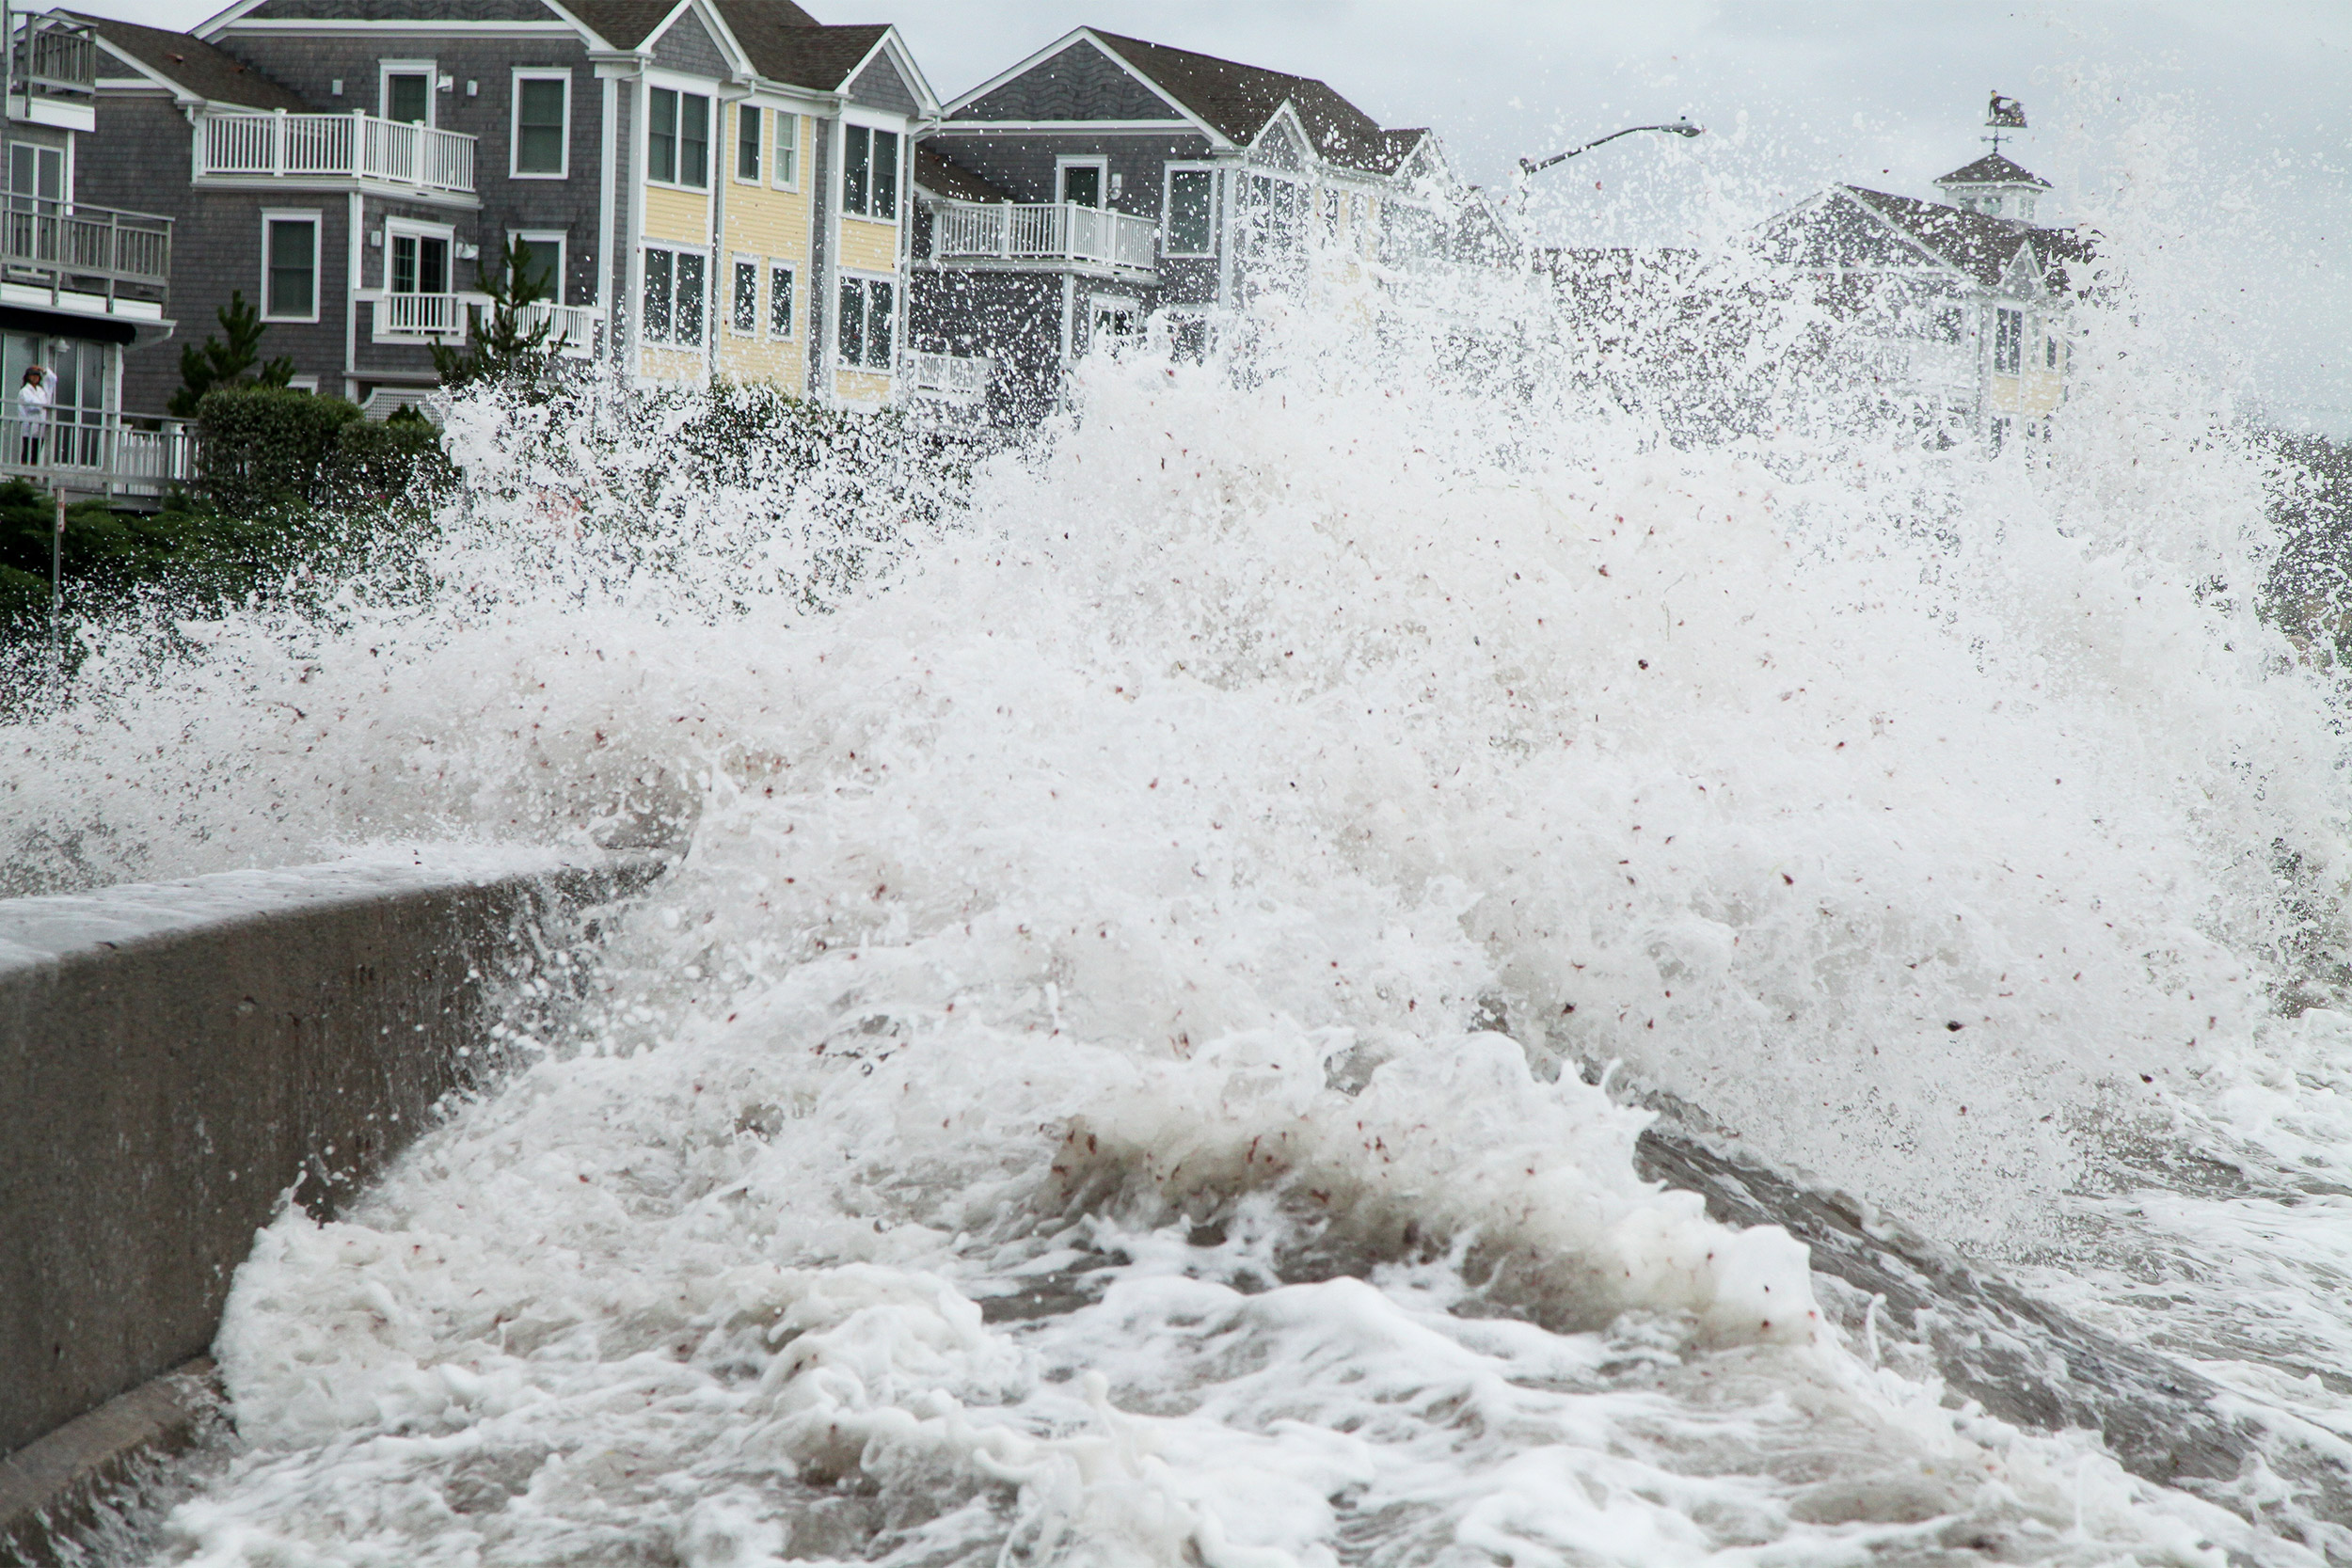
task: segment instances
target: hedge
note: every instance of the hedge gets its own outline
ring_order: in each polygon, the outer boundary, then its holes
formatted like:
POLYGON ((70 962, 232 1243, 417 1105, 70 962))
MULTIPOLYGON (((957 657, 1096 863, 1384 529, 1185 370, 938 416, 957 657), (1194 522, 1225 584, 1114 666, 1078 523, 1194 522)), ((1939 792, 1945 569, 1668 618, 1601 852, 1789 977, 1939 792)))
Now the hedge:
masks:
POLYGON ((234 515, 252 516, 278 509, 378 500, 404 493, 421 475, 437 485, 450 476, 435 428, 422 421, 371 423, 346 400, 287 388, 246 386, 210 390, 198 404, 199 487, 215 507, 234 515))

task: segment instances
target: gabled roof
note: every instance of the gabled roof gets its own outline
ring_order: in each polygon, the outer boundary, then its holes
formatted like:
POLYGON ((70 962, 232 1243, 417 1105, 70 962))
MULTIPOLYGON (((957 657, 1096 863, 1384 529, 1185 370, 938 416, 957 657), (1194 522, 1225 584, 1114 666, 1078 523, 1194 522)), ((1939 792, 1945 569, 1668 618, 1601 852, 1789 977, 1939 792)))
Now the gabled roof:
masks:
POLYGON ((1013 194, 939 154, 928 142, 916 146, 914 164, 914 183, 923 192, 955 200, 993 203, 1018 200, 1013 194))
POLYGON ((773 81, 822 91, 842 90, 891 31, 885 24, 827 25, 790 23, 784 18, 792 11, 806 16, 787 0, 718 0, 718 8, 760 75, 773 81))
POLYGON ((2044 190, 2054 189, 2049 183, 2005 156, 1994 151, 1935 180, 1935 184, 2026 185, 2044 190))
POLYGON ((2089 240, 2070 229, 2039 229, 2029 224, 1854 186, 1834 188, 1935 259, 1986 286, 1999 285, 2020 251, 2029 244, 2043 264, 2087 261, 2092 253, 2089 240))
POLYGON ((1231 143, 1244 147, 1255 141, 1285 102, 1291 103, 1317 154, 1329 163, 1375 173, 1390 173, 1413 145, 1395 146, 1389 132, 1322 81, 1280 72, 1128 37, 1089 29, 1090 35, 1154 86, 1231 143))
POLYGON ((605 43, 617 50, 634 50, 644 44, 680 7, 683 0, 558 0, 564 9, 597 35, 605 43))
POLYGON ((67 11, 62 13, 93 28, 107 50, 164 80, 187 97, 247 108, 309 113, 314 106, 270 77, 212 45, 191 36, 89 14, 67 11))

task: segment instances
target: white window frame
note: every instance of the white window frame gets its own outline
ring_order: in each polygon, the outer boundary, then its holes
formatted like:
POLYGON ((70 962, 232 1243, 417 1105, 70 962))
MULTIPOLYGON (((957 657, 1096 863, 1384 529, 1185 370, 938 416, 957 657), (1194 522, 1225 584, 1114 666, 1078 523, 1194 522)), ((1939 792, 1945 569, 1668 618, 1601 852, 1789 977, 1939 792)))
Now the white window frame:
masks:
POLYGON ((553 271, 554 293, 548 303, 557 306, 564 305, 567 283, 568 236, 565 230, 516 229, 511 228, 505 231, 507 242, 519 238, 537 252, 542 245, 552 246, 557 261, 553 271))
POLYGON ((766 183, 768 162, 772 155, 771 141, 772 131, 768 128, 767 117, 777 112, 760 101, 745 99, 731 103, 731 134, 728 139, 730 179, 733 182, 756 186, 766 183), (747 113, 762 116, 762 128, 754 140, 759 164, 754 175, 747 179, 740 171, 740 152, 742 142, 742 117, 747 113))
POLYGON ((2013 377, 2022 375, 2026 362, 2024 346, 2028 334, 2027 312, 2020 306, 1995 305, 1992 350, 1993 359, 1992 371, 1994 375, 2013 377), (2007 334, 2006 353, 2014 357, 2014 363, 2005 365, 2004 328, 2010 324, 2003 318, 2014 318, 2014 331, 2007 334))
POLYGON ((713 300, 709 246, 649 240, 642 243, 637 269, 640 340, 644 345, 680 352, 704 350, 711 341, 712 324, 710 310, 713 300), (645 283, 649 271, 645 263, 646 255, 658 250, 672 255, 671 328, 667 336, 655 337, 644 322, 643 305, 645 283), (692 341, 681 341, 675 334, 678 300, 683 297, 678 288, 676 257, 695 256, 705 261, 702 318, 703 335, 692 341))
POLYGON ((1107 156, 1102 155, 1057 156, 1054 182, 1054 200, 1057 205, 1065 200, 1063 194, 1066 170, 1073 167, 1091 167, 1097 171, 1099 202, 1096 210, 1111 211, 1110 175, 1107 156))
MULTIPOLYGON (((688 77, 648 73, 645 79, 644 103, 637 133, 639 166, 644 172, 644 182, 650 187, 675 190, 707 198, 713 193, 710 162, 716 156, 732 157, 732 147, 723 138, 728 118, 721 111, 717 84, 688 77), (669 90, 682 99, 689 96, 703 98, 713 111, 706 122, 706 137, 717 131, 722 138, 715 143, 706 139, 706 182, 701 185, 686 184, 675 178, 664 181, 653 175, 649 162, 652 135, 652 93, 657 90, 669 90)), ((683 112, 681 103, 679 119, 681 133, 677 137, 681 156, 675 161, 682 166, 682 131, 683 112)))
POLYGON ((762 334, 771 341, 788 341, 798 337, 805 304, 799 287, 800 265, 792 260, 771 257, 764 261, 762 334), (774 331, 774 282, 779 272, 789 279, 790 318, 787 330, 782 333, 774 331))
MULTIPOLYGON (((903 348, 903 324, 906 308, 906 291, 902 279, 898 275, 843 269, 835 274, 834 360, 836 370, 850 372, 895 377, 903 348), (854 281, 864 285, 886 284, 892 291, 890 361, 886 366, 876 366, 863 359, 853 362, 847 360, 840 352, 838 298, 841 286, 854 281)), ((861 321, 861 346, 869 339, 866 321, 861 321)))
POLYGON ((573 73, 568 68, 515 68, 511 71, 509 129, 510 180, 560 181, 568 179, 572 116, 575 98, 573 73), (558 172, 534 171, 527 172, 519 170, 520 122, 519 115, 525 81, 561 81, 565 92, 560 142, 561 152, 558 172))
POLYGON ((437 128, 438 72, 437 60, 428 59, 383 59, 379 61, 377 119, 390 120, 389 79, 395 75, 423 75, 427 85, 425 128, 437 128))
POLYGON ((911 155, 909 129, 902 119, 847 114, 841 119, 841 155, 837 159, 833 190, 835 209, 844 218, 877 224, 898 224, 911 198, 911 155), (897 138, 896 201, 889 216, 877 215, 871 210, 871 163, 869 157, 869 196, 867 211, 853 211, 847 206, 848 133, 852 126, 862 127, 870 132, 887 132, 897 138))
POLYGON ((323 210, 267 208, 260 213, 261 227, 259 299, 262 321, 274 323, 318 323, 322 318, 324 236, 323 210), (269 243, 271 224, 283 221, 308 221, 312 227, 311 291, 312 296, 310 312, 306 315, 272 314, 273 296, 270 285, 271 261, 269 243))
POLYGON ((763 336, 761 308, 764 303, 765 263, 760 256, 739 252, 730 254, 725 299, 727 319, 725 331, 729 337, 753 341, 763 336), (752 267, 752 320, 749 328, 739 328, 736 324, 736 285, 738 270, 745 266, 752 267))
POLYGON ((803 135, 803 117, 797 109, 771 106, 770 111, 773 123, 769 134, 769 144, 766 150, 769 179, 772 189, 797 192, 801 186, 803 167, 805 162, 807 137, 803 135), (787 122, 793 126, 792 173, 789 179, 777 179, 775 170, 780 166, 776 139, 779 129, 787 122))
POLYGON ((459 258, 453 226, 413 219, 388 217, 383 224, 384 245, 382 293, 393 293, 394 248, 397 239, 404 236, 423 239, 439 239, 448 245, 448 288, 437 293, 455 293, 461 292, 456 285, 456 270, 459 258))
POLYGON ((1217 255, 1222 217, 1218 178, 1219 165, 1201 162, 1171 162, 1164 166, 1161 214, 1161 254, 1167 257, 1195 259, 1212 258, 1217 255), (1172 208, 1173 176, 1179 172, 1199 172, 1209 176, 1209 232, 1208 248, 1198 251, 1176 251, 1172 245, 1172 208))

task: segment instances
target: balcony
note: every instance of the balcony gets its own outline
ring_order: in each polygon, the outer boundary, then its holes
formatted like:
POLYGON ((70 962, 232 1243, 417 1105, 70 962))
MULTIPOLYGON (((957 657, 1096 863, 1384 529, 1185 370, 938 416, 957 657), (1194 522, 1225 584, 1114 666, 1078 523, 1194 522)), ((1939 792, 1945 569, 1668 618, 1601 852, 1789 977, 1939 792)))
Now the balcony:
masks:
POLYGON ((1028 269, 1041 265, 1073 266, 1134 277, 1147 277, 1154 272, 1157 225, 1150 220, 1071 203, 982 203, 945 201, 933 206, 932 260, 947 265, 1028 269))
POLYGON ((42 487, 134 502, 153 502, 172 487, 189 485, 195 481, 195 435, 187 423, 167 418, 58 408, 48 420, 27 423, 11 400, 0 408, 0 476, 24 478, 42 487), (29 433, 39 436, 28 463, 24 439, 29 433))
POLYGON ((912 352, 907 356, 907 389, 913 396, 961 407, 975 407, 984 404, 994 360, 989 356, 961 356, 940 353, 912 352))
POLYGON ((36 93, 78 96, 85 99, 94 96, 97 74, 98 47, 94 29, 85 24, 72 23, 51 16, 27 15, 14 35, 10 88, 16 94, 36 93))
POLYGON ((22 296, 26 289, 45 293, 48 309, 161 319, 169 274, 172 221, 167 217, 19 196, 0 197, 0 278, 6 278, 8 302, 43 304, 22 296))
MULTIPOLYGON (((374 309, 373 341, 379 343, 461 342, 475 313, 490 308, 488 295, 478 293, 388 293, 364 296, 374 309)), ((547 351, 573 358, 593 357, 604 313, 597 308, 539 302, 522 308, 517 313, 517 328, 525 333, 545 325, 547 351)))
POLYGON ((351 181, 428 198, 471 198, 475 190, 475 137, 355 112, 340 116, 278 113, 215 113, 202 117, 195 141, 195 179, 200 183, 351 181))

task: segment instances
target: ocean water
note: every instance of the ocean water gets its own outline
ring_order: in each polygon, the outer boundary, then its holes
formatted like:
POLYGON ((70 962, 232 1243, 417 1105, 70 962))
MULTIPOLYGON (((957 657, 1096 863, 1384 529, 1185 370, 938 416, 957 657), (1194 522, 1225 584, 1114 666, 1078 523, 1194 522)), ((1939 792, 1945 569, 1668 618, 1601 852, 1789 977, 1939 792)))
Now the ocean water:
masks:
POLYGON ((141 1548, 155 1562, 215 1564, 1607 1564, 2308 1563, 2351 1560, 2352 1003, 2340 998, 2344 809, 2337 673, 2265 615, 2266 460, 2118 308, 2085 317, 2070 403, 2045 443, 1943 447, 1863 422, 1794 360, 1751 378, 1749 433, 1692 442, 1638 333, 1600 378, 1571 321, 1508 285, 1423 309, 1335 284, 1311 307, 1264 310, 1248 365, 1100 360, 1039 443, 953 467, 932 454, 697 477, 658 418, 460 406, 450 429, 470 478, 421 571, 157 630, 97 635, 75 702, 13 726, 4 819, 17 863, 87 880, 286 862, 388 841, 667 842, 675 866, 612 921, 596 993, 561 1035, 504 1039, 516 1065, 331 1224, 290 1212, 257 1238, 218 1342, 237 1443, 141 1548), (2095 1431, 1970 1393, 1937 1326, 1782 1227, 1712 1220, 1699 1192, 1649 1180, 1661 1132, 1836 1200, 1860 1238, 1909 1236, 2155 1365, 2227 1441, 2170 1474, 2095 1431))

